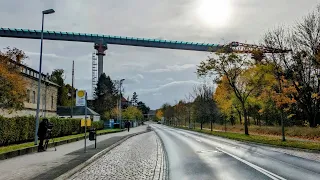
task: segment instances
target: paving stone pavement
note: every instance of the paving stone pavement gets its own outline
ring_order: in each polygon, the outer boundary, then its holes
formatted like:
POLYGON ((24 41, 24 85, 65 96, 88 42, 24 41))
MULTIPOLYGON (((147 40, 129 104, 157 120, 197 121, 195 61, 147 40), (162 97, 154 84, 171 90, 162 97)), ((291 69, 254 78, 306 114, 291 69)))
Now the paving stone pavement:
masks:
POLYGON ((79 172, 73 175, 70 179, 77 180, 107 179, 118 180, 152 180, 165 179, 165 159, 164 153, 161 142, 157 135, 152 131, 147 133, 146 133, 132 137, 113 149, 91 164, 79 172))

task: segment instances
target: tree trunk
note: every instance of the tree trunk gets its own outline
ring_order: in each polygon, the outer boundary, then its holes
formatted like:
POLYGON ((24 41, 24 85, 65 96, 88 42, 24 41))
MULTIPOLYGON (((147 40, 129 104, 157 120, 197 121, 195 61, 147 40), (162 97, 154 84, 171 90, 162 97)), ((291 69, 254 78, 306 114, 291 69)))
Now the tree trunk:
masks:
POLYGON ((285 141, 286 140, 285 137, 284 122, 283 115, 283 111, 281 111, 281 125, 282 137, 282 141, 285 141))
POLYGON ((189 125, 188 124, 189 128, 190 129, 191 122, 190 111, 189 109, 188 113, 189 125))
POLYGON ((311 127, 316 127, 315 119, 312 115, 308 115, 308 120, 310 128, 311 127))
POLYGON ((213 122, 211 120, 211 133, 213 130, 213 122))
POLYGON ((203 128, 203 122, 201 120, 201 131, 203 128))
POLYGON ((237 109, 237 110, 239 116, 240 124, 242 124, 242 117, 241 112, 237 109))
POLYGON ((247 111, 243 105, 244 119, 244 121, 245 135, 249 135, 248 128, 248 120, 247 111))

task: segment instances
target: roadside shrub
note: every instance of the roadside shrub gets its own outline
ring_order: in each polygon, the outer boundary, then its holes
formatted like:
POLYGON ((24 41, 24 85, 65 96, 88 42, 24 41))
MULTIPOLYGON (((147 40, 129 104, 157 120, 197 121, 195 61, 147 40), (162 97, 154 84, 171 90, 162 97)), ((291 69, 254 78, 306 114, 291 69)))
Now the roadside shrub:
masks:
POLYGON ((99 130, 104 129, 104 121, 95 121, 93 122, 92 123, 92 127, 95 128, 97 129, 95 130, 99 130))
MULTIPOLYGON (((35 126, 35 117, 31 116, 23 116, 19 117, 7 118, 0 116, 0 146, 31 141, 34 140, 35 126)), ((58 137, 75 134, 79 134, 83 131, 80 125, 80 119, 61 118, 55 117, 51 117, 53 118, 49 118, 49 121, 54 124, 53 131, 52 133, 53 137, 58 137)), ((103 122, 94 122, 93 125, 98 129, 103 129, 103 122)))

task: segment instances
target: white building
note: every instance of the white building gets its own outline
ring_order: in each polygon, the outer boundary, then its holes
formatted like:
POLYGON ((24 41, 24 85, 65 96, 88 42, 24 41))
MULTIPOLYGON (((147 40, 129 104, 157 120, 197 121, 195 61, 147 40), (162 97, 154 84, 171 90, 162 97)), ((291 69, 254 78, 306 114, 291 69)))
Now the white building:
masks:
MULTIPOLYGON (((57 108, 57 113, 59 117, 66 118, 70 118, 71 116, 71 107, 59 106, 57 108)), ((85 117, 85 107, 82 107, 77 106, 73 107, 73 118, 77 118, 84 119, 85 117)), ((87 117, 94 121, 100 121, 100 114, 97 113, 91 109, 87 107, 87 117)))

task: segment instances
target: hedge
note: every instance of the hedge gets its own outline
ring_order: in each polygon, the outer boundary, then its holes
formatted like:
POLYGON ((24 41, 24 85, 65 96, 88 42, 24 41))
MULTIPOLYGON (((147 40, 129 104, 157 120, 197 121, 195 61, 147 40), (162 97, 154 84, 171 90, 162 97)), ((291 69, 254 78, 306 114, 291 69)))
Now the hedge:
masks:
MULTIPOLYGON (((35 117, 31 116, 23 116, 19 117, 7 118, 0 116, 0 146, 4 146, 6 145, 27 142, 34 140, 35 124, 35 117)), ((84 129, 80 127, 80 119, 63 118, 53 117, 48 120, 54 124, 52 133, 53 137, 59 137, 68 135, 77 134, 84 132, 84 129)), ((103 129, 104 125, 103 121, 99 121, 97 122, 93 122, 91 126, 98 130, 103 129)))

